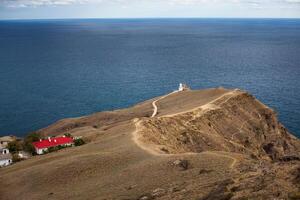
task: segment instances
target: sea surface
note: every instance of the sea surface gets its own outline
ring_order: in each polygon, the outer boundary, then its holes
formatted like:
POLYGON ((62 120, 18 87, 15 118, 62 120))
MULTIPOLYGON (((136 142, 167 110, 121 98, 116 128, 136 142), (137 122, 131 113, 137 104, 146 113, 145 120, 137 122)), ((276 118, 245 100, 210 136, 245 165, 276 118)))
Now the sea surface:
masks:
POLYGON ((300 137, 300 19, 84 19, 73 20, 52 20, 0 21, 0 135, 14 134, 20 136, 46 126, 62 118, 76 117, 100 111, 109 110, 131 106, 141 101, 176 90, 180 82, 186 83, 194 89, 217 87, 240 88, 248 91, 254 95, 260 100, 277 111, 281 121, 291 132, 300 137))

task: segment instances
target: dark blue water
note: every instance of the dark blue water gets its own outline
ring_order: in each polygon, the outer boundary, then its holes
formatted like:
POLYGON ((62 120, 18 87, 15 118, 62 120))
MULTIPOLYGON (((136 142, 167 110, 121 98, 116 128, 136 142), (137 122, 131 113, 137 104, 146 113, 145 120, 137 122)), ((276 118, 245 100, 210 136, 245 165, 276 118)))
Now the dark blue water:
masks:
POLYGON ((185 82, 196 89, 222 86, 232 88, 241 88, 249 91, 262 101, 277 111, 280 119, 289 130, 300 137, 300 20, 290 19, 283 20, 249 19, 175 19, 119 20, 86 20, 0 21, 0 135, 13 134, 21 136, 29 132, 46 126, 62 118, 80 116, 99 111, 116 109, 130 106, 136 103, 174 90, 180 82, 185 82))

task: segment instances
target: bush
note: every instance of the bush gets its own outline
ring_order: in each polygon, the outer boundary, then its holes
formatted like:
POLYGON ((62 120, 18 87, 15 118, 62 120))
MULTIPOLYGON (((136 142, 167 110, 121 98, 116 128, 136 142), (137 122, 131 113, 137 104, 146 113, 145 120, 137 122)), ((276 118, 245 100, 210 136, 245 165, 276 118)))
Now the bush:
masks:
POLYGON ((67 147, 63 145, 59 145, 58 147, 57 145, 58 150, 66 148, 67 147))
POLYGON ((68 146, 63 145, 60 145, 56 146, 47 148, 49 149, 45 151, 44 149, 43 154, 45 154, 57 151, 68 147, 68 146))
POLYGON ((54 146, 56 147, 49 147, 48 150, 49 153, 52 152, 59 150, 58 146, 54 146))
POLYGON ((68 133, 63 134, 67 137, 71 137, 73 136, 69 133, 68 133))
POLYGON ((24 141, 25 140, 26 141, 35 142, 40 140, 41 138, 39 134, 34 132, 29 134, 25 137, 24 141))
POLYGON ((14 141, 9 142, 7 146, 7 147, 12 154, 17 152, 23 150, 23 145, 21 141, 14 140, 14 141))
POLYGON ((85 144, 84 140, 81 138, 76 138, 78 139, 74 139, 74 145, 76 146, 80 146, 85 144))
POLYGON ((37 153, 35 151, 35 149, 32 143, 33 142, 39 141, 40 137, 41 138, 39 134, 35 133, 31 133, 27 135, 24 139, 23 148, 24 150, 33 154, 37 153))
POLYGON ((12 157, 12 162, 18 162, 23 160, 24 159, 20 158, 18 154, 13 154, 12 157))

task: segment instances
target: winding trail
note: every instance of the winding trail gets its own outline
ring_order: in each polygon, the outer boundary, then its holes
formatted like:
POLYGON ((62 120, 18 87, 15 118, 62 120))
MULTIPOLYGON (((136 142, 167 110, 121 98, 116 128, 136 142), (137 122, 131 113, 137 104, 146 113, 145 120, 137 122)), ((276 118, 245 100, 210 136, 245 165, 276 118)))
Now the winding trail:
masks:
POLYGON ((218 107, 219 106, 215 106, 214 103, 219 100, 226 97, 226 96, 230 96, 222 103, 225 103, 230 100, 233 96, 234 94, 235 96, 235 92, 239 90, 232 90, 234 91, 230 91, 225 93, 217 98, 212 100, 212 101, 207 102, 200 106, 196 107, 195 108, 184 111, 171 114, 167 114, 163 116, 166 117, 172 117, 177 115, 186 113, 190 112, 195 111, 201 108, 204 109, 208 110, 210 109, 214 109, 218 107))
POLYGON ((133 138, 132 138, 136 145, 145 151, 152 155, 161 157, 184 156, 192 156, 204 154, 209 154, 220 157, 231 159, 232 161, 229 166, 230 169, 233 169, 237 163, 238 161, 239 160, 235 157, 227 154, 227 152, 219 151, 206 151, 199 153, 193 152, 189 152, 177 154, 164 154, 160 152, 158 148, 154 145, 148 144, 146 144, 140 140, 140 136, 138 133, 140 130, 140 126, 141 121, 138 119, 136 119, 133 121, 135 125, 135 131, 133 132, 132 133, 133 138))
POLYGON ((166 98, 166 97, 178 92, 180 91, 177 90, 175 91, 174 91, 168 94, 163 96, 156 100, 152 102, 153 109, 153 113, 151 117, 151 118, 155 117, 157 115, 158 109, 156 104, 158 101, 163 99, 166 98))
MULTIPOLYGON (((153 155, 158 156, 176 156, 180 155, 182 156, 206 154, 210 154, 215 156, 224 157, 232 160, 232 161, 229 166, 230 169, 234 168, 238 161, 236 157, 227 154, 227 152, 217 151, 205 151, 200 153, 190 152, 183 153, 177 154, 166 154, 160 153, 156 146, 150 144, 146 144, 140 140, 141 138, 140 139, 141 136, 137 133, 142 130, 141 129, 141 120, 137 118, 133 120, 133 122, 135 126, 135 131, 132 132, 132 138, 136 145, 138 146, 145 151, 153 155)), ((180 92, 177 90, 173 92, 172 92, 157 99, 152 102, 153 109, 153 113, 151 117, 151 118, 155 117, 158 113, 158 108, 156 104, 159 101, 175 93, 176 93, 180 92)), ((231 98, 234 93, 234 90, 233 92, 229 92, 212 101, 205 104, 205 105, 199 107, 203 107, 206 106, 210 108, 212 103, 224 97, 225 96, 229 95, 229 98, 225 100, 227 101, 231 98)), ((175 113, 177 114, 172 114, 174 115, 181 114, 179 113, 175 113)))

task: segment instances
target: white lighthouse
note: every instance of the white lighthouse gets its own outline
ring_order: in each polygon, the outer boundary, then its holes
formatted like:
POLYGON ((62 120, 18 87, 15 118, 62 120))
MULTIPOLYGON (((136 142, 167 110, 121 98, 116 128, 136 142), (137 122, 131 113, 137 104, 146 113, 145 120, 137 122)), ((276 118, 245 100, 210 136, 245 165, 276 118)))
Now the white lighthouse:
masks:
POLYGON ((178 92, 189 90, 191 89, 186 85, 187 84, 181 83, 180 82, 179 87, 177 91, 178 92))
POLYGON ((179 89, 178 90, 179 92, 184 90, 184 87, 182 83, 179 84, 179 89))

